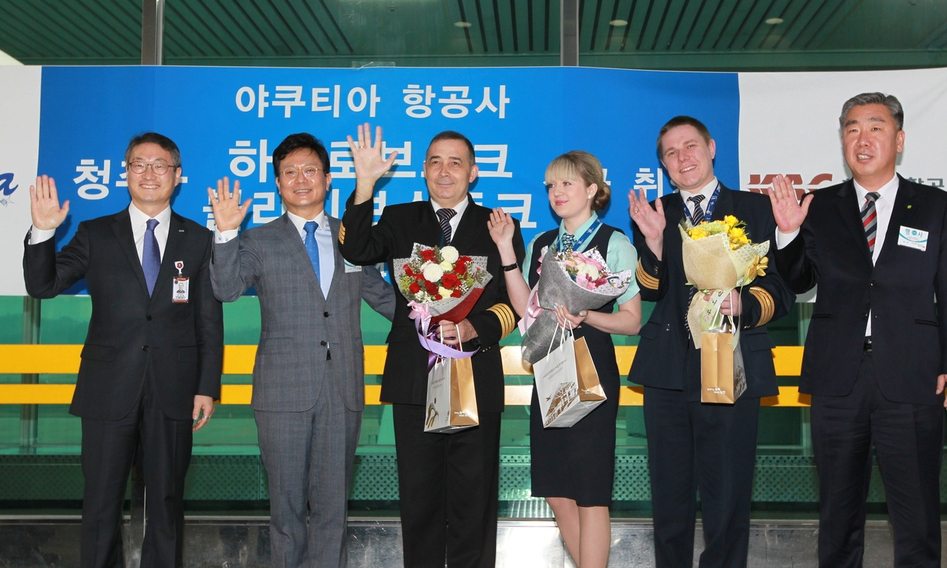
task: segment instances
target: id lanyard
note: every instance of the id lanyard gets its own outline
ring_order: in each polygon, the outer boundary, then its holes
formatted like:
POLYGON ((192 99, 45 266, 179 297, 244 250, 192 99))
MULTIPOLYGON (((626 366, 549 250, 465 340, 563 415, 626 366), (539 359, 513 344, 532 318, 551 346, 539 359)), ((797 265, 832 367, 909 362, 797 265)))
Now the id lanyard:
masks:
MULTIPOLYGON (((704 220, 710 220, 717 200, 721 191, 719 181, 704 210, 704 220)), ((692 225, 695 225, 692 211, 687 205, 684 196, 680 193, 683 203, 684 201, 684 211, 692 225)))
MULTIPOLYGON (((573 245, 573 250, 577 251, 581 250, 582 246, 590 237, 602 224, 601 218, 597 218, 581 236, 576 238, 573 245)), ((561 237, 558 236, 553 244, 553 247, 556 251, 561 252, 561 242, 560 244, 561 237)))

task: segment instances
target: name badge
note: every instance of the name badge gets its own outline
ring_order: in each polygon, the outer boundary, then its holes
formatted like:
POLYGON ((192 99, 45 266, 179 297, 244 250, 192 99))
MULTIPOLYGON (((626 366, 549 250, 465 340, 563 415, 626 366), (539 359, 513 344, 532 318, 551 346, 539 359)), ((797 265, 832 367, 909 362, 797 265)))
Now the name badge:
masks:
POLYGON ((926 251, 928 240, 928 231, 913 228, 904 226, 900 226, 899 230, 898 245, 903 246, 921 251, 926 251))
POLYGON ((177 276, 173 277, 172 286, 172 303, 188 303, 189 299, 189 277, 183 276, 182 272, 184 267, 184 262, 180 260, 174 262, 174 265, 178 272, 177 276))

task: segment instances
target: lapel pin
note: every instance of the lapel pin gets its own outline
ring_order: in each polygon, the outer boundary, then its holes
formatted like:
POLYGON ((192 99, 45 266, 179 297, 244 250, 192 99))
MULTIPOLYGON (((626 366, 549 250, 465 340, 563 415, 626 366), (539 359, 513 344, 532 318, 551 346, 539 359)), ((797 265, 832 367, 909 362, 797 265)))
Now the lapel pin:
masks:
POLYGON ((907 209, 911 209, 912 207, 911 203, 910 205, 909 203, 906 207, 907 209))

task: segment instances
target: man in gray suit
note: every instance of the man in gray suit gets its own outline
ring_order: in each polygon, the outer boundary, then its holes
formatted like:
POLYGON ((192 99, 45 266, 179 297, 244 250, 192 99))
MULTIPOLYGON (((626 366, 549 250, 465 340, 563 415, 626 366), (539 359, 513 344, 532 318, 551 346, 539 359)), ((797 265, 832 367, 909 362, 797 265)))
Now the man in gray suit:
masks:
POLYGON ((336 250, 340 222, 324 213, 324 202, 331 180, 328 155, 324 146, 309 133, 288 135, 272 153, 276 181, 286 213, 274 221, 236 236, 252 200, 239 204, 239 181, 231 194, 227 177, 218 181, 216 194, 208 189, 217 226, 211 272, 214 294, 222 301, 235 301, 248 287, 256 288, 261 308, 261 335, 254 368, 252 400, 259 436, 262 459, 267 472, 270 501, 271 567, 345 566, 347 501, 364 405, 363 354, 360 325, 361 297, 389 320, 394 312, 394 291, 373 267, 356 267, 345 262, 336 250))

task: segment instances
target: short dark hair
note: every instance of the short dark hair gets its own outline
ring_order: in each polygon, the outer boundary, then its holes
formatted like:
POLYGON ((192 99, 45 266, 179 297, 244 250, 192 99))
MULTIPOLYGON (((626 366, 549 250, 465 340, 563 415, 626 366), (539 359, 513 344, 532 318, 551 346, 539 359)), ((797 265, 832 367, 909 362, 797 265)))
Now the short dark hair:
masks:
POLYGON ((175 142, 166 136, 155 132, 146 132, 132 137, 127 146, 125 153, 125 161, 127 165, 130 160, 131 154, 135 147, 143 144, 150 143, 156 144, 171 154, 172 166, 176 168, 182 166, 180 149, 175 142))
POLYGON ((854 107, 871 104, 881 104, 887 107, 895 121, 899 130, 903 129, 904 113, 903 108, 899 100, 894 95, 888 95, 878 92, 869 92, 857 95, 846 101, 843 105, 839 121, 840 128, 844 130, 846 118, 849 113, 854 107))
POLYGON ((272 162, 275 176, 279 179, 280 171, 280 164, 289 154, 299 149, 307 149, 313 151, 318 157, 322 165, 324 174, 328 174, 330 166, 329 157, 325 146, 316 138, 312 134, 303 132, 304 133, 295 133, 288 136, 274 149, 272 156, 272 162))
POLYGON ((475 151, 472 142, 464 135, 456 131, 446 130, 435 135, 431 140, 426 151, 425 156, 429 152, 431 147, 437 142, 443 140, 458 140, 462 142, 467 146, 470 156, 471 165, 475 163, 475 151))
POLYGON ((672 118, 663 125, 659 132, 656 142, 656 148, 659 159, 662 158, 663 150, 661 140, 666 133, 673 128, 680 126, 688 125, 694 127, 701 135, 705 142, 709 144, 712 138, 708 128, 699 120, 693 117, 685 115, 679 115, 672 118))

